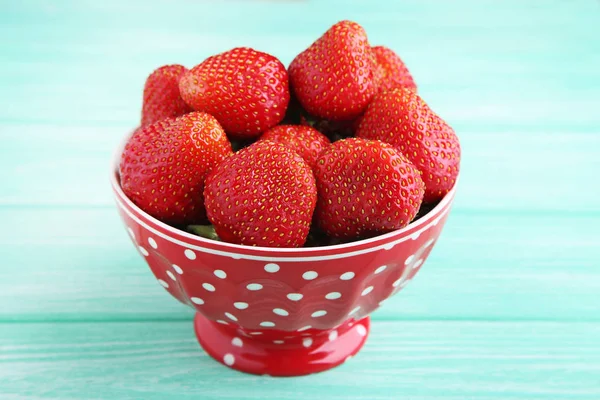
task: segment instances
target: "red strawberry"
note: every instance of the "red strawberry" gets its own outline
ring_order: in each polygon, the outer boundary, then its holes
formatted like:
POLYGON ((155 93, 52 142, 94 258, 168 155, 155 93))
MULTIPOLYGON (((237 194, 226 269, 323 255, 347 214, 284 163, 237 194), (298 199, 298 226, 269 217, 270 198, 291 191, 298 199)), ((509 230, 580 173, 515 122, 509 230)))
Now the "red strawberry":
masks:
POLYGON ((174 118, 185 114, 192 111, 190 107, 185 103, 180 94, 178 83, 181 75, 188 70, 184 66, 175 64, 163 66, 157 69, 149 75, 145 83, 143 95, 141 126, 145 126, 160 120, 167 118, 174 118))
POLYGON ((164 222, 174 224, 185 224, 202 222, 205 218, 203 196, 204 180, 208 172, 218 163, 232 154, 231 146, 223 130, 215 118, 205 113, 193 112, 175 119, 166 119, 136 130, 128 141, 121 156, 120 169, 121 186, 125 194, 144 211, 164 222))
POLYGON ((365 113, 358 128, 357 137, 369 139, 378 139, 391 144, 401 151, 420 171, 426 187, 424 202, 433 202, 440 199, 453 187, 459 172, 461 150, 459 140, 451 127, 434 112, 430 108, 420 96, 408 89, 393 89, 376 96, 365 113))
POLYGON ((229 134, 241 138, 254 138, 264 131, 277 124, 283 119, 290 98, 288 76, 285 68, 279 60, 271 55, 248 48, 235 48, 229 51, 210 57, 183 75, 179 85, 182 97, 193 109, 213 114, 229 134))
POLYGON ((316 201, 316 189, 313 174, 310 168, 300 156, 283 144, 266 141, 259 141, 239 151, 219 164, 207 177, 204 193, 208 218, 212 223, 218 236, 224 241, 244 245, 275 247, 301 247, 306 241, 316 201))
POLYGON ((378 66, 377 71, 377 77, 378 91, 381 92, 389 90, 395 87, 411 89, 416 92, 417 88, 412 76, 404 63, 398 55, 392 50, 383 46, 376 46, 371 48, 375 55, 378 66))
POLYGON ((376 92, 375 72, 376 68, 375 58, 368 42, 366 33, 362 27, 356 23, 349 21, 341 21, 334 25, 307 49, 298 55, 292 62, 289 68, 290 80, 293 89, 301 105, 312 115, 333 120, 350 120, 361 114, 376 92))
POLYGON ((416 216, 423 199, 424 185, 419 172, 408 159, 392 146, 380 141, 374 141, 357 138, 350 138, 335 142, 319 156, 315 170, 318 194, 316 217, 321 228, 330 236, 348 238, 384 233, 404 227, 416 216))
POLYGON ((261 136, 259 140, 268 140, 286 145, 293 150, 303 158, 311 168, 314 168, 318 156, 324 148, 326 148, 330 143, 329 139, 324 135, 315 129, 308 126, 298 125, 279 125, 270 129, 261 136))

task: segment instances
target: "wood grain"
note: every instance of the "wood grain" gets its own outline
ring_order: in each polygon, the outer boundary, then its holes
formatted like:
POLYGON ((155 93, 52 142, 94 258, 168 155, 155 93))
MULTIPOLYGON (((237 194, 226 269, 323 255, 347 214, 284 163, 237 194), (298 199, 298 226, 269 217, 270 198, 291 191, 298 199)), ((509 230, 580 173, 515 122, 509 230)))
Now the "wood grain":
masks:
POLYGON ((370 400, 403 398, 424 400, 441 399, 563 399, 594 400, 600 397, 600 323, 484 322, 377 322, 364 349, 349 362, 327 373, 292 379, 251 376, 229 370, 209 358, 196 343, 189 321, 180 322, 22 324, 6 324, 0 332, 0 377, 2 398, 53 399, 100 398, 143 399, 261 399, 268 396, 279 399, 316 398, 370 400))
MULTIPOLYGON (((600 213, 490 212, 454 210, 434 250, 414 282, 374 314, 374 319, 537 320, 561 321, 600 320, 600 286, 598 258, 591 256, 600 240, 600 213)), ((189 318, 191 310, 175 301, 159 286, 148 268, 133 246, 114 208, 29 208, 0 208, 0 220, 15 228, 0 234, 0 251, 12 266, 0 270, 0 321, 115 320, 180 320, 189 318)))
POLYGON ((0 399, 307 399, 552 399, 600 399, 600 162, 600 2, 592 0, 465 0, 450 2, 432 0, 380 1, 347 0, 315 1, 130 1, 0 1, 0 385, 0 399), (372 44, 384 44, 398 51, 414 75, 421 95, 459 134, 463 150, 461 179, 455 207, 440 240, 418 278, 373 315, 373 333, 363 351, 348 363, 328 373, 295 379, 276 379, 238 374, 218 365, 199 349, 191 329, 192 310, 174 301, 157 283, 129 241, 114 208, 108 181, 112 154, 124 135, 138 125, 143 80, 156 66, 176 62, 191 67, 212 54, 245 44, 277 55, 286 65, 332 23, 342 19, 352 19, 365 26, 372 44))

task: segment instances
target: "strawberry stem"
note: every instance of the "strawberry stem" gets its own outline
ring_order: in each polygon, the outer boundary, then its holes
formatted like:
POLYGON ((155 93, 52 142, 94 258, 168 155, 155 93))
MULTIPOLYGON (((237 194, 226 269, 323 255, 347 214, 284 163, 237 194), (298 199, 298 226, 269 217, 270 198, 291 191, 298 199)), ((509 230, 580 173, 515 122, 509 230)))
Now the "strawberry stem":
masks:
POLYGON ((213 226, 211 225, 188 225, 187 230, 191 233, 208 239, 220 241, 220 239, 217 234, 213 226))

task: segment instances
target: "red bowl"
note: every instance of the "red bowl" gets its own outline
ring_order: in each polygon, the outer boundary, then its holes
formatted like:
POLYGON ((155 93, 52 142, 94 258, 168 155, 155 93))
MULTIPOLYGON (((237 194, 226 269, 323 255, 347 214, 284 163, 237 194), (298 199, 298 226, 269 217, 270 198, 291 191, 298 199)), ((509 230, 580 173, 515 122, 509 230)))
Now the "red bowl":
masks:
POLYGON ((122 146, 112 164, 111 183, 120 216, 133 242, 162 287, 178 300, 196 310, 194 323, 196 335, 202 347, 216 360, 232 368, 249 373, 277 376, 296 376, 322 371, 341 364, 361 349, 369 332, 369 315, 387 299, 405 287, 422 267, 440 234, 448 216, 455 195, 456 185, 435 208, 423 217, 402 229, 373 238, 335 246, 287 249, 244 246, 209 240, 171 227, 150 216, 131 202, 122 191, 118 177, 118 163, 122 146))

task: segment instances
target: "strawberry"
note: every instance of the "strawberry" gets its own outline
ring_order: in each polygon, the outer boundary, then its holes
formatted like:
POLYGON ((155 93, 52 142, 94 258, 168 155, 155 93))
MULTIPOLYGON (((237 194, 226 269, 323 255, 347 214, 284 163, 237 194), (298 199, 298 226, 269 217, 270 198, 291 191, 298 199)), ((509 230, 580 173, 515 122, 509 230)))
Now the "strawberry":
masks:
POLYGON ((141 126, 145 126, 166 118, 172 118, 180 116, 192 111, 181 97, 178 83, 181 75, 188 70, 182 65, 173 64, 160 67, 151 73, 146 80, 144 87, 142 109, 141 126))
POLYGON ((453 187, 459 172, 461 150, 459 141, 454 131, 444 120, 434 113, 421 97, 409 89, 393 89, 377 95, 369 106, 360 123, 357 132, 357 137, 368 139, 377 139, 391 144, 401 151, 420 171, 426 187, 424 201, 428 203, 439 200, 453 187))
POLYGON ((324 148, 326 148, 330 143, 329 139, 324 135, 315 129, 308 126, 298 125, 279 125, 270 129, 261 136, 259 140, 268 140, 284 144, 301 156, 312 169, 315 165, 318 156, 324 148))
POLYGON ((318 158, 315 173, 318 195, 318 201, 316 209, 316 217, 321 228, 330 236, 346 238, 354 238, 387 232, 404 227, 416 216, 424 196, 424 185, 419 172, 407 158, 392 146, 377 140, 373 141, 357 138, 350 138, 337 141, 327 148, 318 158))
POLYGON ((315 181, 311 169, 299 155, 285 145, 266 140, 255 143, 239 151, 219 164, 207 177, 204 192, 207 214, 219 237, 224 241, 237 244, 256 246, 279 247, 300 247, 305 243, 309 230, 316 202, 316 192, 315 181))
POLYGON ((194 110, 207 112, 215 116, 227 133, 238 138, 255 138, 262 132, 278 124, 284 117, 290 98, 288 76, 285 68, 281 62, 273 56, 250 48, 241 47, 210 57, 183 75, 179 83, 181 96, 194 110))
POLYGON ((389 90, 395 87, 411 89, 416 92, 417 88, 412 76, 404 63, 398 55, 392 50, 384 46, 376 46, 371 48, 375 56, 377 63, 377 81, 378 91, 381 92, 389 90))
POLYGON ((203 198, 204 180, 208 172, 218 163, 232 154, 231 145, 221 127, 215 118, 205 113, 193 112, 174 119, 165 119, 136 130, 126 144, 121 156, 119 169, 122 189, 129 198, 144 211, 164 222, 174 224, 185 224, 202 222, 206 219, 203 198))
POLYGON ((290 81, 296 96, 303 107, 311 114, 318 117, 339 121, 353 119, 362 113, 376 92, 375 72, 377 67, 374 55, 369 45, 366 33, 362 27, 356 23, 349 21, 342 21, 335 24, 308 48, 294 58, 289 68, 290 81))

